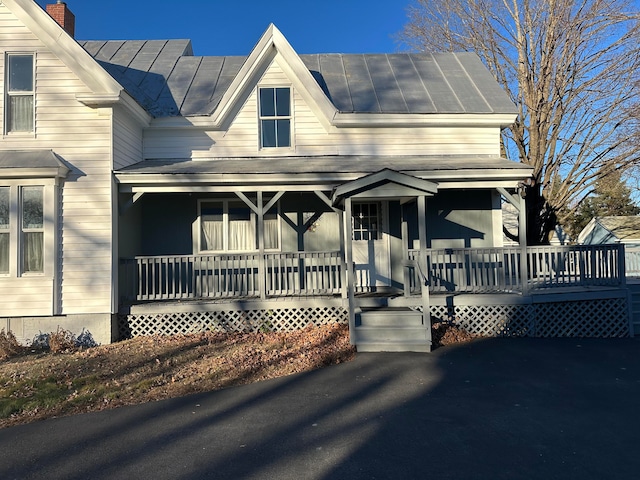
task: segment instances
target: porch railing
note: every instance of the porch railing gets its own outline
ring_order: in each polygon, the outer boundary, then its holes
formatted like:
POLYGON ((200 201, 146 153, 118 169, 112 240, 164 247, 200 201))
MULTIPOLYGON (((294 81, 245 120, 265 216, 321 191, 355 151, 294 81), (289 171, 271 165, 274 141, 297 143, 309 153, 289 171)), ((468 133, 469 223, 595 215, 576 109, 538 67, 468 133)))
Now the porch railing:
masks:
POLYGON ((519 292, 525 289, 540 289, 564 286, 619 286, 625 283, 625 271, 623 259, 623 247, 619 245, 591 245, 589 246, 556 246, 530 247, 526 249, 526 273, 523 273, 522 251, 519 247, 488 248, 428 249, 425 261, 419 260, 419 250, 409 250, 409 259, 411 263, 411 292, 419 291, 421 283, 427 283, 431 292, 466 292, 470 293, 519 292))
MULTIPOLYGON (((180 299, 202 299, 253 297, 260 297, 260 256, 256 254, 222 254, 210 255, 143 256, 121 260, 120 283, 123 299, 127 301, 138 301, 180 299)), ((296 253, 270 253, 264 255, 266 296, 292 295, 316 295, 340 293, 342 287, 341 260, 340 252, 300 252, 296 253)))
POLYGON ((628 277, 632 277, 636 278, 640 277, 640 247, 625 247, 625 256, 626 274, 628 277))
MULTIPOLYGON (((262 259, 259 254, 154 256, 143 256, 121 260, 120 287, 124 301, 133 301, 259 297, 263 281, 266 297, 288 296, 333 295, 342 292, 344 276, 340 251, 324 252, 268 253, 262 259), (263 270, 265 279, 259 278, 263 270)), ((564 246, 528 247, 525 254, 519 247, 490 248, 429 249, 422 261, 418 250, 408 250, 410 293, 419 293, 421 285, 428 284, 430 292, 488 293, 513 292, 571 286, 620 286, 625 284, 624 246, 620 245, 595 245, 591 246, 564 246)), ((628 271, 640 274, 640 249, 636 257, 627 255, 628 271)))

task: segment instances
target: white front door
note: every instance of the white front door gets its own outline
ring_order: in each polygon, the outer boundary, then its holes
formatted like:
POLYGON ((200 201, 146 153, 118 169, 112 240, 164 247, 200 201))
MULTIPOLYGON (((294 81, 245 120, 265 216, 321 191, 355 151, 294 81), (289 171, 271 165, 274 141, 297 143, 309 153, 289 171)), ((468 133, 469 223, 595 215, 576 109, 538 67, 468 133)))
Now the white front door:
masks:
POLYGON ((389 243, 387 232, 388 218, 388 202, 354 202, 352 207, 353 239, 353 261, 355 265, 355 287, 358 292, 373 291, 380 287, 391 286, 389 243))

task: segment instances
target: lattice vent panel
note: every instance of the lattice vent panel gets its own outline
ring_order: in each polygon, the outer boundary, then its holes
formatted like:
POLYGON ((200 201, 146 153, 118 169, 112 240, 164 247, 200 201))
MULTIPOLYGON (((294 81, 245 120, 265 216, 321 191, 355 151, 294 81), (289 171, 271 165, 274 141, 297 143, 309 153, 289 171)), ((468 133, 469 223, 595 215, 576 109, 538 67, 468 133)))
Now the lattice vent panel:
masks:
POLYGON ((629 330, 627 302, 625 298, 584 300, 582 301, 530 304, 526 305, 458 305, 454 307, 440 306, 431 306, 432 320, 450 322, 471 333, 487 336, 572 337, 629 337, 629 330))
MULTIPOLYGON (((446 311, 446 320, 450 321, 469 333, 485 336, 529 336, 533 326, 532 309, 527 305, 475 305, 473 306, 456 306, 453 313, 451 308, 443 307, 446 311)), ((445 314, 443 311, 440 315, 445 314)))
POLYGON ((348 323, 348 311, 340 307, 311 307, 307 308, 209 311, 172 313, 163 313, 128 315, 119 315, 119 330, 120 338, 130 338, 143 335, 170 335, 196 333, 205 331, 222 332, 291 331, 303 328, 311 324, 318 326, 333 323, 348 323))
POLYGON ((629 335, 628 310, 626 298, 614 298, 612 299, 599 299, 587 301, 558 303, 543 303, 535 305, 536 313, 536 326, 534 336, 539 337, 625 337, 629 335))

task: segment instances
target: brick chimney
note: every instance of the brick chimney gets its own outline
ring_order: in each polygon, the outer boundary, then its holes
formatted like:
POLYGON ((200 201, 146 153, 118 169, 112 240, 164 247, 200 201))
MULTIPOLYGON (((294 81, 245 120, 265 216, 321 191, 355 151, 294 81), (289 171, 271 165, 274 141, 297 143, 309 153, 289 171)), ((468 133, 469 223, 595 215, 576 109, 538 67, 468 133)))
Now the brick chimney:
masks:
POLYGON ((75 16, 67 7, 66 3, 61 0, 57 0, 57 3, 46 5, 46 11, 68 34, 72 37, 74 37, 75 29, 75 16))

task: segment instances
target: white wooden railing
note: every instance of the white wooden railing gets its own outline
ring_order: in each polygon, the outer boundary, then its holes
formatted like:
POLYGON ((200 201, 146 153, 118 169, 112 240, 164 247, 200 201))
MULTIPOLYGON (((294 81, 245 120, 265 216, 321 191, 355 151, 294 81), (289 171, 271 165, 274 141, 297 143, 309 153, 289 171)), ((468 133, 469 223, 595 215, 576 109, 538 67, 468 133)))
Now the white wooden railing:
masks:
POLYGON ((640 277, 640 247, 625 247, 625 257, 626 273, 627 277, 637 278, 640 277))
MULTIPOLYGON (((259 297, 264 283, 264 297, 320 295, 340 294, 343 286, 342 256, 339 251, 324 252, 268 253, 262 258, 257 254, 143 256, 122 260, 120 286, 125 301, 259 297)), ((624 246, 620 245, 595 245, 591 246, 560 246, 528 247, 525 253, 518 247, 490 248, 428 249, 424 261, 420 257, 419 250, 408 250, 408 260, 410 293, 418 293, 422 285, 428 285, 430 292, 500 293, 525 291, 570 286, 620 286, 625 284, 624 246)), ((629 270, 640 275, 640 250, 626 255, 629 270)))
MULTIPOLYGON (((222 254, 213 255, 140 256, 121 260, 120 284, 124 301, 136 301, 179 299, 260 297, 260 256, 256 254, 222 254)), ((341 260, 340 252, 301 252, 297 253, 270 253, 264 255, 264 271, 266 296, 294 295, 316 295, 340 293, 342 287, 341 260)))
POLYGON ((551 288, 563 286, 616 286, 623 285, 625 281, 625 271, 622 252, 623 247, 619 245, 591 245, 589 246, 552 246, 528 247, 525 254, 526 261, 522 262, 523 249, 517 247, 489 248, 428 249, 424 261, 420 260, 419 250, 409 250, 409 255, 411 274, 411 292, 419 291, 421 284, 427 284, 431 292, 457 292, 480 293, 503 292, 521 292, 525 290, 551 288))

